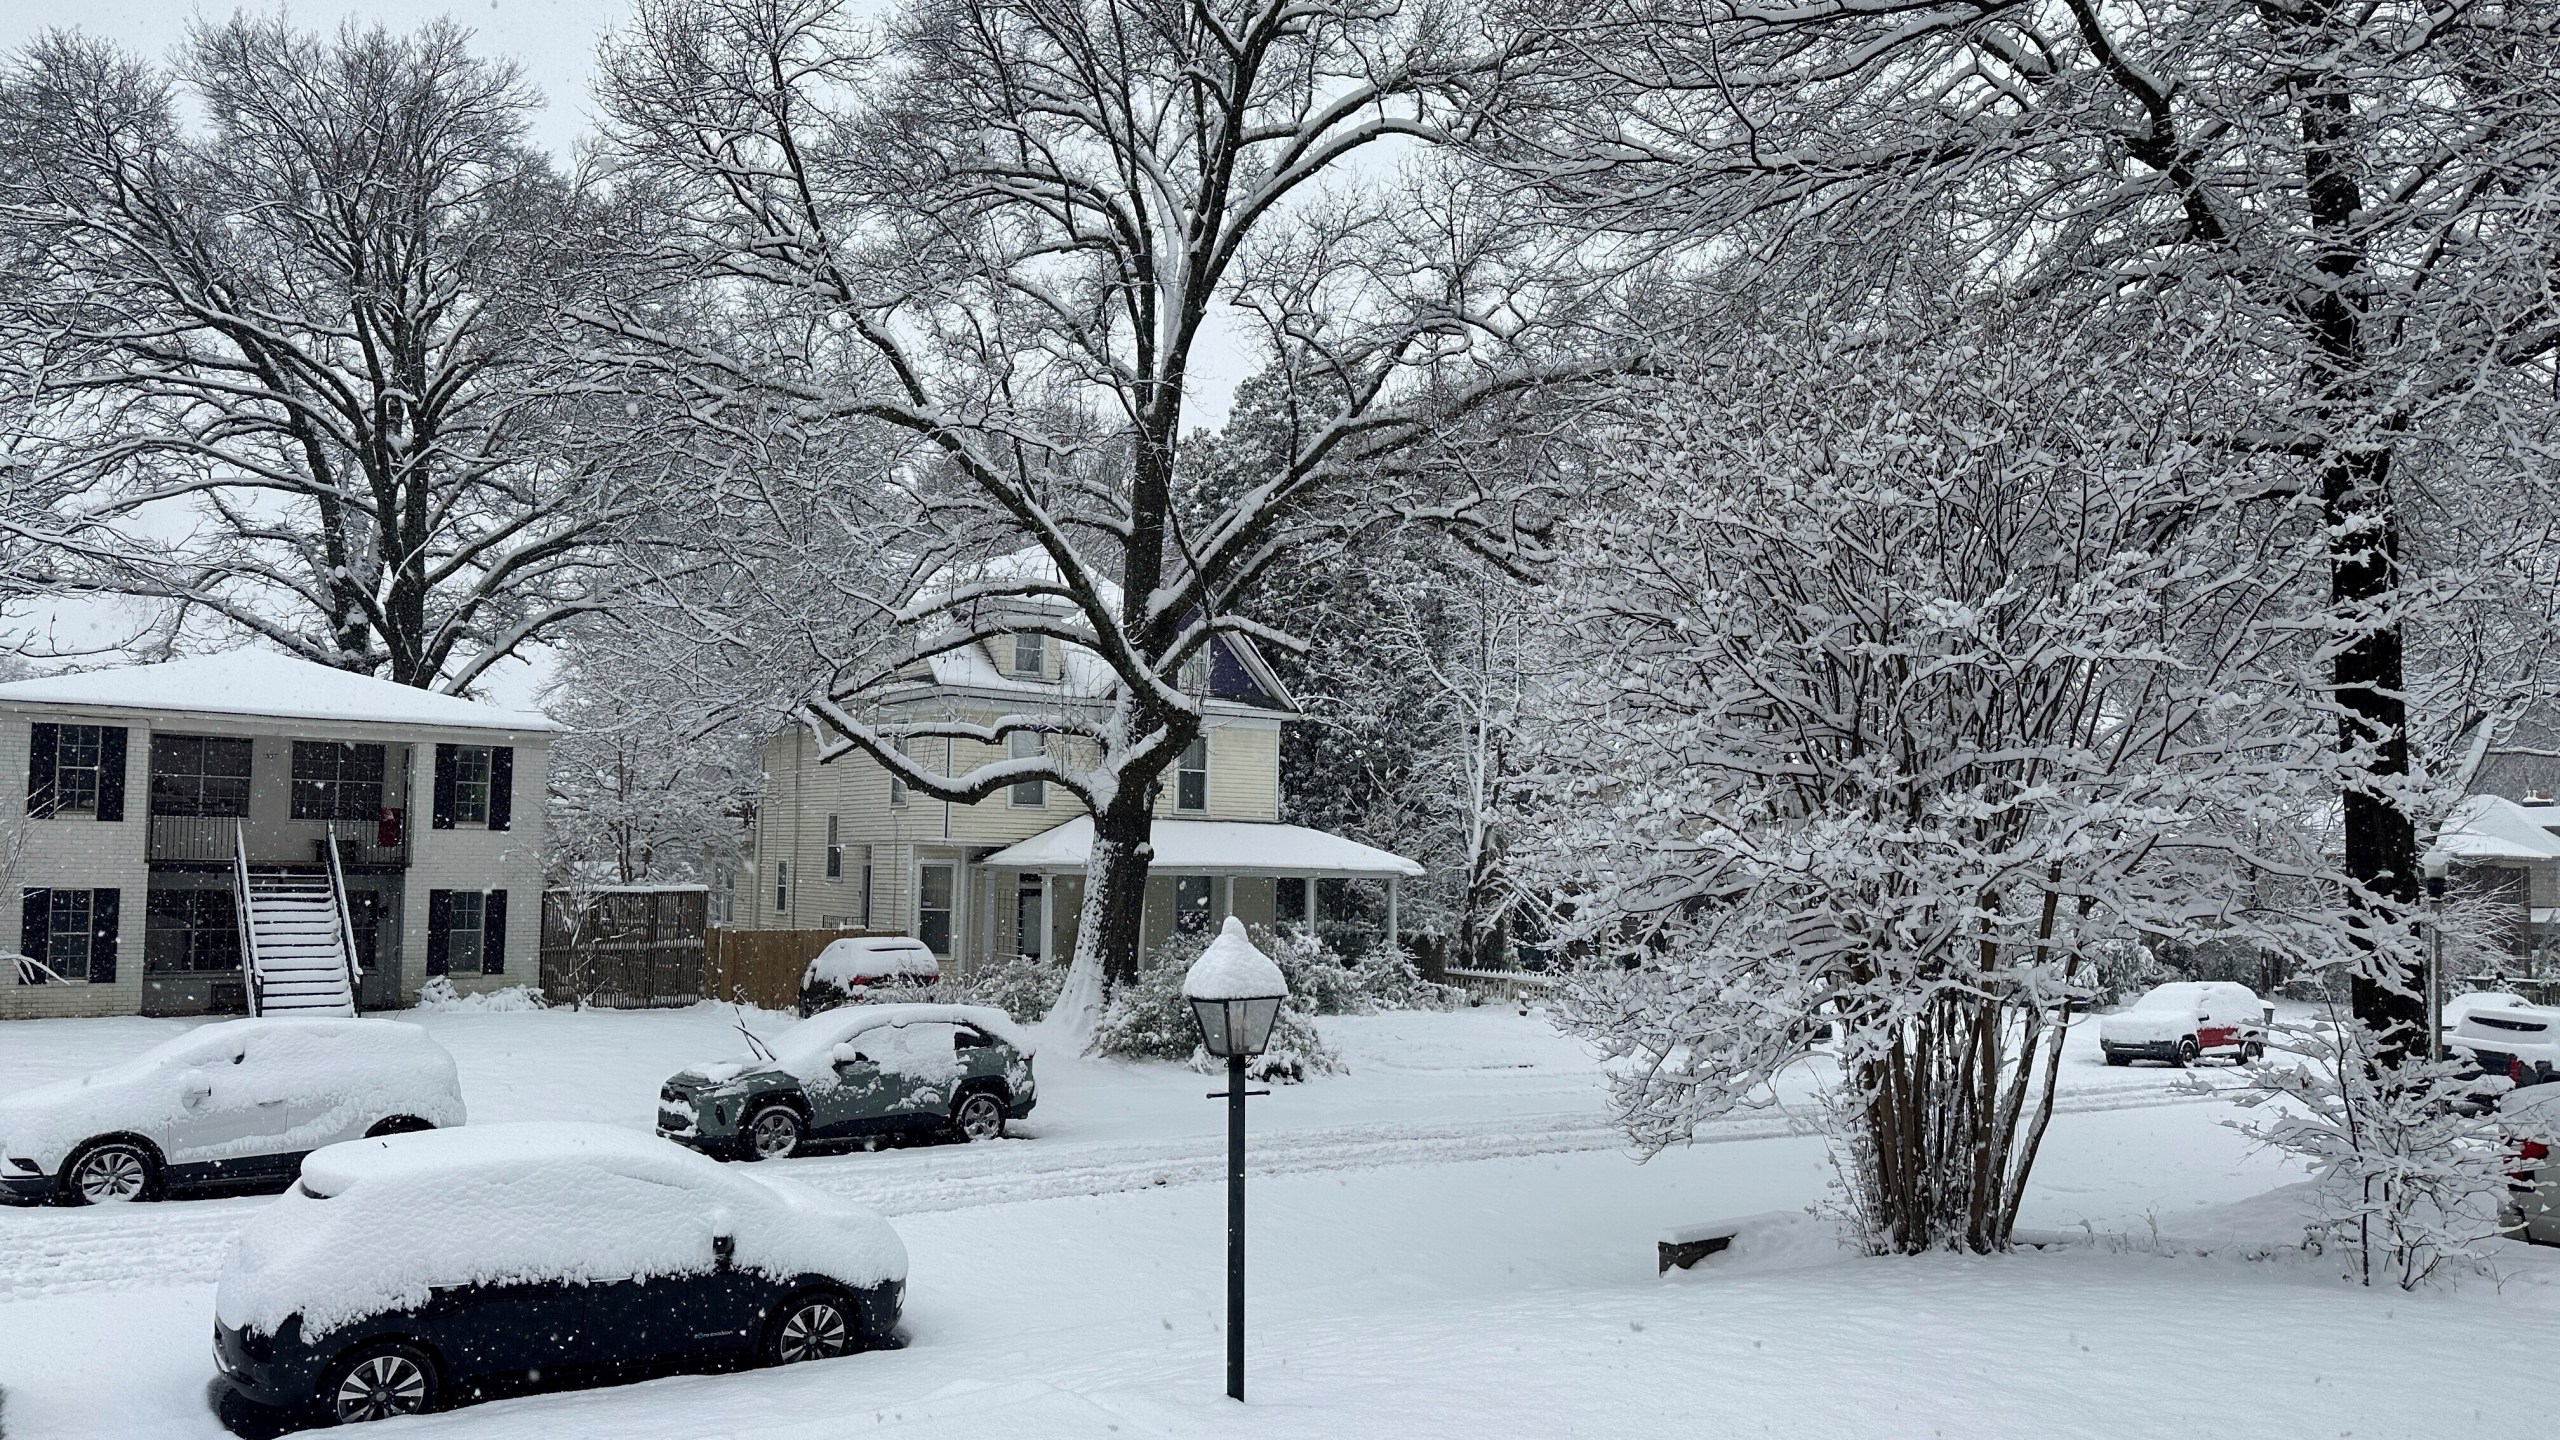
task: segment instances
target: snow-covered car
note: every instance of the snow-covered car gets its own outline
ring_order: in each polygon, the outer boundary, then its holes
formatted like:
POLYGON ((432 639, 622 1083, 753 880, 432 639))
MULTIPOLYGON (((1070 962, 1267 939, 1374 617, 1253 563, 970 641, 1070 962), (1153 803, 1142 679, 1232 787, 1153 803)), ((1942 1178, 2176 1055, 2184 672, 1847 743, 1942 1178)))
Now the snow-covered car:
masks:
POLYGON ((94 1203, 150 1199, 187 1191, 289 1184, 306 1152, 355 1138, 460 1125, 466 1118, 453 1057, 419 1025, 382 1020, 286 1017, 235 1020, 203 1025, 119 1065, 0 1099, 0 1186, 12 1199, 94 1203))
POLYGON ((2560 1086, 2539 1086, 2507 1091, 2498 1101, 2501 1125, 2509 1155, 2508 1192, 2501 1213, 2502 1228, 2521 1239, 2537 1244, 2560 1245, 2560 1164, 2553 1164, 2554 1147, 2560 1147, 2560 1086))
POLYGON ((2467 1058, 2483 1075, 2506 1077, 2519 1087, 2538 1086, 2560 1078, 2560 1008, 2517 1004, 2509 1007, 2473 1009, 2446 1036, 2451 1051, 2467 1058))
POLYGON ((840 1141, 905 1131, 949 1131, 971 1141, 999 1138, 1010 1120, 1027 1117, 1036 1101, 1032 1043, 1001 1010, 979 1005, 885 1004, 845 1007, 803 1020, 758 1046, 757 1058, 691 1067, 668 1079, 660 1093, 657 1134, 714 1156, 754 1160, 789 1157, 811 1141, 840 1141))
POLYGON ((2108 1065, 2123 1066, 2137 1059, 2155 1059, 2183 1067, 2209 1054, 2242 1062, 2264 1054, 2266 1005, 2251 989, 2235 982, 2176 982, 2155 987, 2126 1009, 2100 1017, 2099 1035, 2102 1052, 2108 1065))
POLYGON ((786 1181, 728 1169, 674 1145, 616 1127, 538 1121, 343 1143, 308 1156, 299 1183, 244 1227, 221 1274, 215 1301, 214 1357, 230 1388, 250 1404, 348 1422, 424 1412, 537 1374, 555 1380, 603 1379, 673 1364, 785 1363, 826 1358, 893 1343, 908 1265, 904 1246, 889 1225, 869 1209, 786 1181))
POLYGON ((830 942, 805 968, 800 989, 800 1012, 803 1018, 862 999, 864 992, 874 987, 932 985, 942 978, 934 953, 920 940, 903 936, 844 937, 830 942))

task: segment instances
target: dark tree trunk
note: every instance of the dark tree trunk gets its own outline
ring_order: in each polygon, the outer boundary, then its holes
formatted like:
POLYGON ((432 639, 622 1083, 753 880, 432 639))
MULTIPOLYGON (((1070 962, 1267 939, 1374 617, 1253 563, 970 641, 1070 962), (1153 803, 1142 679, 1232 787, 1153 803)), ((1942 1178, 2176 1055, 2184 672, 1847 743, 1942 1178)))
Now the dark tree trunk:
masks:
POLYGON ((1114 987, 1136 979, 1146 887, 1152 856, 1150 798, 1156 788, 1151 782, 1125 786, 1118 799, 1094 815, 1094 845, 1089 857, 1087 881, 1099 906, 1098 944, 1105 983, 1114 987))

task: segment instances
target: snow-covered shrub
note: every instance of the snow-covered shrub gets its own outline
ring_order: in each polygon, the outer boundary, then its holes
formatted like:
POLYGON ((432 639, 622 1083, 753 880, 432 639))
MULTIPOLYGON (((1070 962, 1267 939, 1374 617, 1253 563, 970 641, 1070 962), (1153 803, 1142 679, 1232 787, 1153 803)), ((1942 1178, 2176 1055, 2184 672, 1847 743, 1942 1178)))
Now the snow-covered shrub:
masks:
MULTIPOLYGON (((1113 989, 1092 1039, 1093 1053, 1115 1058, 1180 1060, 1205 1073, 1218 1065, 1200 1045, 1198 1026, 1181 988, 1185 973, 1209 941, 1207 935, 1185 935, 1157 949, 1134 981, 1113 989)), ((1268 1049, 1248 1063, 1248 1074, 1255 1080, 1294 1083, 1313 1075, 1342 1073, 1345 1068, 1340 1056, 1313 1026, 1309 1008, 1294 998, 1282 1006, 1268 1049)), ((1299 979, 1284 966, 1294 997, 1299 979)))
POLYGON ((1040 1021, 1054 1005, 1065 983, 1065 965, 1026 956, 1018 956, 977 971, 965 983, 952 987, 959 1002, 990 1006, 1002 1010, 1019 1022, 1029 1024, 1040 1021))
MULTIPOLYGON (((1302 925, 1252 929, 1253 943, 1274 961, 1289 983, 1293 1003, 1313 1014, 1371 1015, 1382 1010, 1447 1009, 1456 1004, 1456 989, 1424 980, 1408 954, 1398 947, 1351 961, 1325 944, 1313 930, 1302 925)), ((1165 947, 1196 959, 1209 936, 1180 936, 1165 947)))
POLYGON ((2174 973, 2158 962, 2150 948, 2132 937, 2110 937, 2094 941, 2087 947, 2085 976, 2089 983, 2088 1000, 2093 1007, 2105 1008, 2120 1004, 2176 977, 2174 973))
POLYGON ((529 984, 464 995, 444 976, 431 976, 421 986, 415 1009, 433 1012, 522 1012, 550 1008, 538 988, 529 984))
POLYGON ((2480 1270, 2487 1258, 2486 1243, 2498 1234, 2497 1201, 2506 1181, 2495 1119, 2463 1103, 2482 1082, 2462 1079, 2465 1062, 2406 1059, 2395 1067, 2382 1065, 2372 1033, 2338 1010, 2322 1025, 2281 1024, 2272 1028, 2278 1048, 2249 1068, 2241 1088, 2216 1090, 2251 1113, 2226 1122, 2250 1137, 2302 1159, 2314 1175, 2315 1201, 2306 1246, 2345 1257, 2348 1276, 2370 1286, 2380 1278, 2407 1290, 2435 1277, 2480 1270))

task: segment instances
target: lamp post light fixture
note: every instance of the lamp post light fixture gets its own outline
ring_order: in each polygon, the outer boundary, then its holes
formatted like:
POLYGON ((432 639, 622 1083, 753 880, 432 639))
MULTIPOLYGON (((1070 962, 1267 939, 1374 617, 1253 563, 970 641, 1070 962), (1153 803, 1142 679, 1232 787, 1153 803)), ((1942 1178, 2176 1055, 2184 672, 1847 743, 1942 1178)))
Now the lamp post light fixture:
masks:
POLYGON ((1231 916, 1213 941, 1187 971, 1183 988, 1208 1053, 1228 1061, 1228 1090, 1210 1097, 1227 1099, 1229 1112, 1227 1394, 1236 1401, 1243 1400, 1245 1156, 1245 1105, 1247 1093, 1246 1060, 1265 1051, 1289 988, 1277 966, 1252 944, 1241 921, 1231 916))
POLYGON ((2444 1059, 2442 974, 2443 966, 2443 904, 2446 893, 2450 858, 2440 849, 2430 849, 2422 859, 2426 892, 2429 899, 2431 951, 2427 974, 2428 1023, 2430 1034, 2429 1058, 2439 1063, 2444 1059))

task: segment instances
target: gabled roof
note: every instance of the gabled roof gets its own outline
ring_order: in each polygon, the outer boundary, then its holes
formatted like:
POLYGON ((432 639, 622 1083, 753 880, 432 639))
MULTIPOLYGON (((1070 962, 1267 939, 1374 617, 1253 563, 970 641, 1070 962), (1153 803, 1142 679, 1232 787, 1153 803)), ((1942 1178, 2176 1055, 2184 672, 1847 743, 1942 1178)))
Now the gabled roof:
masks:
MULTIPOLYGON (((1277 822, 1159 819, 1151 824, 1152 870, 1163 873, 1366 878, 1419 877, 1426 872, 1417 861, 1321 831, 1277 822)), ((986 868, 1061 872, 1083 870, 1093 841, 1093 820, 1085 815, 993 853, 979 863, 986 868)))
POLYGON ((561 727, 542 715, 505 709, 336 669, 272 651, 246 648, 220 654, 190 657, 165 662, 44 677, 0 684, 0 704, 78 707, 519 732, 552 732, 561 727))
POLYGON ((2455 860, 2560 861, 2560 837, 2547 827, 2560 825, 2560 807, 2546 805, 2529 807, 2496 795, 2474 795, 2462 801, 2442 827, 2435 842, 2436 848, 2455 860))

